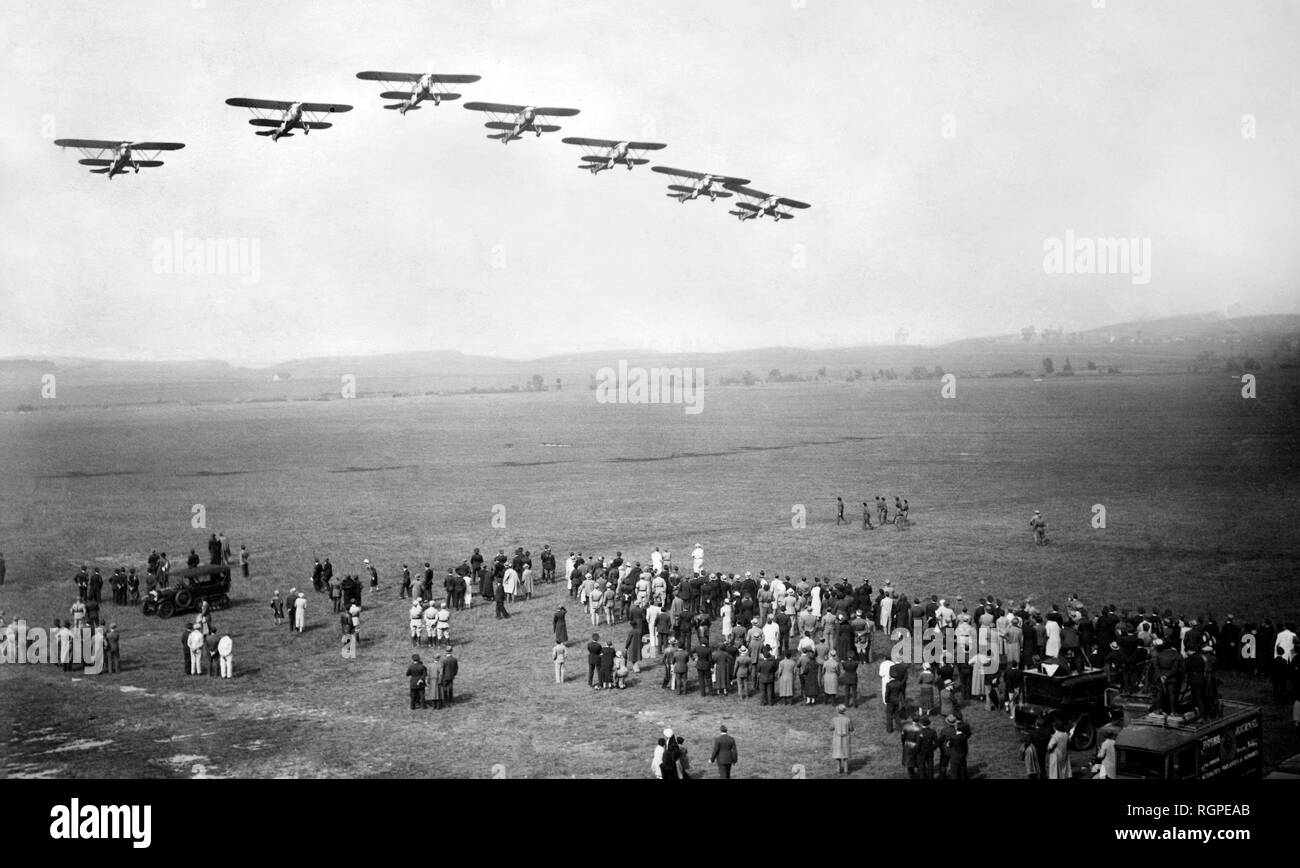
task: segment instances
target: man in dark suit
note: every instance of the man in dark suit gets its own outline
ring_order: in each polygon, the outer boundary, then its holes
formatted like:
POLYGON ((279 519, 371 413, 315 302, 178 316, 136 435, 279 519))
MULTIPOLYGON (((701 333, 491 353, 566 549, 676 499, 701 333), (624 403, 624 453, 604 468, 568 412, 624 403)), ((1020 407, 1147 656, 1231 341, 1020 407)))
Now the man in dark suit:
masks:
POLYGON ((454 680, 458 672, 458 660, 452 652, 448 645, 442 660, 441 681, 443 700, 448 706, 454 701, 454 680))
POLYGON ((592 638, 587 645, 589 674, 588 679, 589 686, 594 687, 598 686, 598 673, 601 655, 603 648, 599 640, 599 634, 593 633, 592 638))
POLYGON ((729 735, 726 726, 722 725, 720 729, 720 733, 714 740, 710 762, 718 764, 720 779, 731 779, 731 767, 738 762, 738 750, 734 738, 729 735))
POLYGON ((216 677, 218 674, 219 662, 219 653, 218 646, 220 637, 214 632, 210 632, 204 639, 204 658, 207 664, 207 672, 210 677, 216 677))
POLYGON ((778 664, 776 660, 765 650, 756 665, 757 679, 762 698, 761 705, 776 705, 774 691, 775 677, 778 664))
POLYGON ((408 665, 407 674, 409 679, 410 699, 410 706, 412 710, 425 708, 425 692, 427 669, 418 654, 412 656, 412 663, 408 665))

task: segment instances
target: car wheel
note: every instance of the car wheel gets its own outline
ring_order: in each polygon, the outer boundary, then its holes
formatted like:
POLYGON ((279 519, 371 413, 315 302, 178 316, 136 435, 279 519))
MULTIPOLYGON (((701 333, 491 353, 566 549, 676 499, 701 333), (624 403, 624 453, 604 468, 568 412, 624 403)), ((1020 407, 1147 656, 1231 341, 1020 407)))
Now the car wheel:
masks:
POLYGON ((160 618, 170 618, 175 612, 175 606, 173 602, 169 600, 161 602, 158 606, 157 613, 160 618))
POLYGON ((1088 751, 1094 746, 1096 733, 1095 726, 1089 718, 1083 717, 1076 723, 1073 736, 1070 741, 1070 747, 1077 751, 1088 751))
POLYGON ((178 591, 174 598, 176 607, 183 609, 188 608, 192 601, 192 595, 190 591, 186 589, 183 589, 178 591))

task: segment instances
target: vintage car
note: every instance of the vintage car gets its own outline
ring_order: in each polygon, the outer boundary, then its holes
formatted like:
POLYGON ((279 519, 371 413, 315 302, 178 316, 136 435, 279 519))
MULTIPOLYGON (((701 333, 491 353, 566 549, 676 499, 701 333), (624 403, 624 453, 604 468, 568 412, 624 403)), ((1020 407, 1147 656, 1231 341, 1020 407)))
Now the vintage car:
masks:
POLYGON ((175 614, 198 610, 205 600, 213 610, 230 606, 231 571, 227 565, 205 565, 171 572, 169 586, 149 591, 143 602, 143 613, 147 615, 156 612, 160 618, 168 618, 175 614))
POLYGON ((1039 718, 1063 720, 1072 733, 1070 748, 1079 751, 1090 750, 1096 743, 1097 729, 1117 719, 1123 720, 1122 707, 1119 703, 1119 691, 1109 685, 1106 671, 1099 669, 1086 669, 1075 674, 1061 668, 1050 673, 1041 669, 1024 670, 1018 706, 1015 711, 1015 723, 1022 732, 1032 732, 1039 718))

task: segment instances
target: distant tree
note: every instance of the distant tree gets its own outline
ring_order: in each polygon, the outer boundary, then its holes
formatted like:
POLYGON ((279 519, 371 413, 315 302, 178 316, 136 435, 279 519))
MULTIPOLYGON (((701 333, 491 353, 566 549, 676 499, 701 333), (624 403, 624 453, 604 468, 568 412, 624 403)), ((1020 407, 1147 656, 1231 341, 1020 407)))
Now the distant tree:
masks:
POLYGON ((538 374, 533 374, 526 387, 526 390, 531 391, 544 391, 545 387, 544 378, 538 374))
POLYGON ((1092 371, 1097 370, 1097 366, 1094 361, 1089 360, 1087 363, 1087 370, 1092 371))
POLYGON ((1052 358, 1050 357, 1044 357, 1042 364, 1042 368, 1045 374, 1050 374, 1054 373, 1054 364, 1052 358))
POLYGON ((825 366, 818 368, 817 376, 820 378, 826 378, 827 370, 825 366))
POLYGON ((1067 356, 1063 367, 1063 371, 1066 372, 1073 373, 1073 368, 1069 357, 1067 356))
POLYGON ((562 386, 561 379, 557 377, 555 380, 555 391, 562 391, 562 386))
POLYGON ((752 386, 758 381, 749 370, 745 370, 740 381, 746 386, 752 386))
POLYGON ((946 375, 944 370, 940 365, 936 365, 934 369, 933 376, 936 379, 941 379, 946 375))
POLYGON ((1033 325, 1030 325, 1021 329, 1022 340, 1027 343, 1031 341, 1037 332, 1033 325))
POLYGON ((776 368, 769 370, 767 379, 772 382, 780 382, 782 379, 782 375, 780 370, 776 368))

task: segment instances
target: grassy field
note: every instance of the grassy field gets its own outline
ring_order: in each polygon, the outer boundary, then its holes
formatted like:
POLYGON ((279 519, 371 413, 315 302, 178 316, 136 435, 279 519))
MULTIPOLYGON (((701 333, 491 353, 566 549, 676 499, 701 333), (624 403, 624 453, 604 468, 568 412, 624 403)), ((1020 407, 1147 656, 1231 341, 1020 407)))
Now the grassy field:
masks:
MULTIPOLYGON (((122 630, 125 670, 118 676, 71 678, 52 667, 0 667, 0 776, 646 776, 654 740, 666 724, 686 736, 698 771, 719 723, 726 722, 741 746, 740 776, 830 775, 828 708, 765 708, 731 698, 674 697, 659 689, 658 671, 643 675, 626 691, 595 693, 583 685, 585 655, 572 646, 569 684, 552 684, 550 616, 564 590, 547 586, 503 623, 479 607, 452 620, 461 671, 453 710, 410 712, 406 702, 406 606, 396 599, 400 563, 432 562, 439 574, 478 547, 628 554, 645 562, 653 546, 668 547, 683 564, 693 543, 704 543, 707 568, 890 579, 907 594, 1032 596, 1046 605, 1077 591, 1088 604, 1142 605, 1249 620, 1296 617, 1297 540, 1291 511, 1300 460, 1295 433, 1300 383, 1291 372, 1272 375, 1252 401, 1228 375, 960 380, 956 399, 942 400, 937 382, 827 383, 708 389, 702 414, 687 416, 680 406, 596 404, 590 391, 191 406, 173 405, 0 414, 0 548, 9 564, 0 609, 38 625, 67 614, 77 565, 141 565, 152 547, 181 560, 218 530, 253 554, 253 578, 235 581, 234 606, 214 619, 236 642, 235 680, 185 677, 178 664, 181 623, 104 606, 122 630), (308 631, 300 636, 272 627, 267 601, 272 590, 307 585, 313 556, 329 556, 340 572, 358 572, 367 556, 380 568, 382 591, 367 598, 358 659, 342 660, 327 600, 309 594, 308 631), (878 495, 909 497, 914 527, 907 532, 835 527, 835 495, 851 505, 878 495), (1036 507, 1049 519, 1053 546, 1034 547, 1026 523, 1036 507), (206 509, 207 529, 189 524, 195 503, 206 509), (1095 503, 1106 508, 1106 528, 1090 526, 1095 503), (806 507, 807 527, 792 527, 792 508, 806 507)), ((854 776, 902 778, 896 736, 885 736, 876 680, 863 678, 854 776)), ((973 709, 972 773, 992 777, 1019 776, 1009 721, 973 709)), ((1299 750, 1288 728, 1289 710, 1266 705, 1269 763, 1299 750)), ((1266 684, 1232 678, 1228 695, 1262 702, 1266 684)), ((571 611, 570 636, 584 637, 583 621, 571 611)), ((627 627, 611 629, 620 646, 627 627)))

